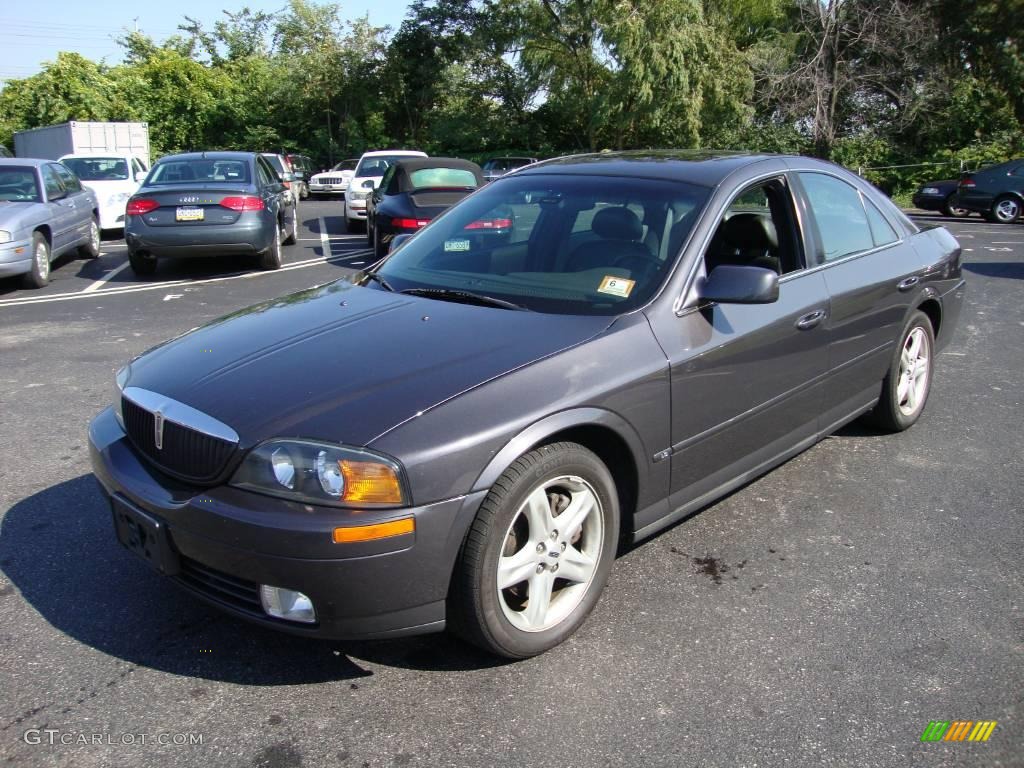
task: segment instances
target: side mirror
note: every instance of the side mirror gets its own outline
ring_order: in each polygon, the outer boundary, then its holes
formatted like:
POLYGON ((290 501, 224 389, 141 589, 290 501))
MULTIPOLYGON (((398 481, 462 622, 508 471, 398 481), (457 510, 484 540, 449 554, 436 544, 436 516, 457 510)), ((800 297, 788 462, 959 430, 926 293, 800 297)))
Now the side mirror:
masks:
POLYGON ((776 302, 778 298, 778 285, 779 275, 773 270, 753 266, 731 265, 720 265, 712 270, 698 290, 700 298, 706 301, 727 304, 763 304, 776 302))
POLYGON ((368 179, 361 184, 364 189, 371 189, 371 190, 375 188, 376 184, 372 179, 368 179))
POLYGON ((148 175, 146 171, 139 171, 135 173, 134 178, 137 183, 141 183, 145 180, 148 175))
POLYGON ((396 251, 410 239, 415 235, 411 234, 399 234, 392 238, 388 252, 389 254, 396 251))

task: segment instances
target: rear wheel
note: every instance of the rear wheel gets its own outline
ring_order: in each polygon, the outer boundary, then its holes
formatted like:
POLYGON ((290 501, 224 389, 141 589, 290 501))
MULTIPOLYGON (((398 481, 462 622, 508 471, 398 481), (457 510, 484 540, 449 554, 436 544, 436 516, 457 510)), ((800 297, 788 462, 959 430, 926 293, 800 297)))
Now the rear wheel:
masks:
POLYGON ((297 241, 297 231, 299 216, 298 206, 296 206, 293 215, 291 232, 286 234, 283 240, 283 245, 294 245, 297 241))
POLYGON ((946 199, 943 206, 943 213, 947 216, 957 218, 963 218, 970 215, 970 210, 959 207, 959 205, 956 193, 951 193, 946 199))
POLYGON ((934 331, 929 317, 922 312, 916 310, 910 318, 901 337, 901 343, 895 351, 888 373, 883 381, 881 398, 869 417, 879 427, 892 431, 902 431, 913 425, 923 412, 928 396, 933 373, 934 331))
POLYGON ((1021 203, 1015 198, 1008 196, 1002 196, 995 201, 989 213, 986 218, 990 221, 997 223, 1002 223, 1006 224, 1015 222, 1021 216, 1021 203))
POLYGON ((48 284, 50 275, 50 247, 45 237, 39 232, 34 232, 32 240, 32 261, 30 271, 23 276, 23 284, 29 288, 40 288, 48 284))
POLYGON ((597 602, 611 568, 618 539, 619 511, 614 482, 607 468, 594 453, 576 443, 554 443, 524 454, 498 479, 483 502, 463 545, 447 605, 452 628, 466 639, 496 654, 510 658, 523 658, 539 654, 564 641, 580 627, 597 602))
POLYGON ((280 268, 283 262, 282 241, 284 237, 283 227, 279 224, 277 230, 276 236, 268 249, 259 256, 259 265, 262 270, 275 270, 280 268))
POLYGON ((129 264, 134 273, 139 276, 150 276, 156 273, 157 267, 157 259, 151 255, 143 253, 129 253, 129 264))
POLYGON ((380 233, 378 229, 374 228, 373 239, 372 243, 374 258, 376 260, 382 259, 388 254, 382 243, 380 233))
POLYGON ((79 248, 80 253, 87 258, 95 259, 100 256, 100 249, 101 237, 99 224, 95 216, 91 219, 88 242, 79 248))

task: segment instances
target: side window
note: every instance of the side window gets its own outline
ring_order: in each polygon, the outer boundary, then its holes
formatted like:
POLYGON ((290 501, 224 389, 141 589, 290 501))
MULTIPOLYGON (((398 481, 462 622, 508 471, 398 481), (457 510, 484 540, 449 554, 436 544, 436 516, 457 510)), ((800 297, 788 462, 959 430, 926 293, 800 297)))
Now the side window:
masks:
POLYGON ((261 157, 256 157, 256 167, 259 184, 263 187, 268 186, 274 183, 275 174, 272 173, 265 160, 261 157))
POLYGON ((858 191, 852 186, 834 177, 819 173, 801 173, 800 178, 806 192, 824 248, 824 261, 828 263, 852 254, 872 249, 875 245, 867 216, 858 191))
POLYGON ((755 266, 770 269, 780 274, 787 274, 801 269, 804 264, 802 248, 789 189, 783 177, 756 184, 743 190, 728 206, 704 255, 705 269, 708 274, 719 265, 738 265, 755 266))
POLYGON ((47 164, 42 167, 42 173, 44 185, 46 191, 47 199, 51 199, 56 196, 58 197, 65 193, 65 189, 56 173, 53 164, 47 164))
POLYGON ((899 238, 896 232, 874 204, 869 200, 863 197, 863 201, 870 227, 871 233, 875 246, 878 247, 896 242, 899 238))
POLYGON ((53 167, 69 194, 82 191, 82 187, 80 181, 71 171, 61 164, 54 164, 53 167))
POLYGON ((132 158, 132 173, 133 179, 136 174, 145 170, 139 160, 135 158, 132 158))
POLYGON ((397 173, 397 165, 391 165, 384 174, 380 183, 379 186, 383 194, 396 194, 399 190, 396 188, 392 189, 390 186, 397 173))

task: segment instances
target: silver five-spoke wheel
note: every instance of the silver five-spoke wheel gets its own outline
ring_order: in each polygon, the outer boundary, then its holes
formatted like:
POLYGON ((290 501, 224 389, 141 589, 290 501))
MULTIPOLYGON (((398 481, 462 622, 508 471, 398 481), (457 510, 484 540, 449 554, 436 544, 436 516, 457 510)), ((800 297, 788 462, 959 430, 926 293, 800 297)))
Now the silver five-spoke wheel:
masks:
POLYGON ((534 489, 518 509, 505 535, 503 550, 498 562, 496 582, 502 612, 512 625, 523 631, 534 632, 545 630, 563 621, 580 603, 594 579, 603 544, 603 517, 600 503, 593 488, 579 476, 561 476, 543 482, 534 489))
POLYGON ((904 343, 900 361, 900 368, 897 386, 897 402, 901 413, 906 416, 913 416, 923 404, 929 382, 929 341, 923 327, 914 327, 908 335, 904 343))
POLYGON ((887 430, 900 431, 911 427, 924 411, 930 388, 933 367, 932 362, 935 345, 935 332, 932 318, 918 310, 911 313, 892 356, 889 370, 883 381, 879 401, 868 418, 877 426, 887 430))

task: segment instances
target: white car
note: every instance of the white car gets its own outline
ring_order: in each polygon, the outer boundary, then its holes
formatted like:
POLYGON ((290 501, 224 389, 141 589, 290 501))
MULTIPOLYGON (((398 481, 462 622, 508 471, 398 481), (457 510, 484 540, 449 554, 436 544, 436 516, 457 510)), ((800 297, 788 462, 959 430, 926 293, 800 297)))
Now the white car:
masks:
POLYGON ((361 157, 345 194, 345 216, 347 225, 350 231, 354 231, 365 226, 367 215, 367 201, 375 186, 379 184, 388 167, 396 161, 412 157, 427 157, 427 153, 411 150, 385 150, 365 152, 361 157))
POLYGON ((96 195, 99 205, 100 229, 105 230, 123 229, 125 222, 125 211, 127 199, 138 189, 148 172, 148 166, 145 161, 133 155, 112 152, 93 154, 68 154, 60 158, 60 162, 72 170, 86 188, 91 189, 96 195))
POLYGON ((332 169, 311 175, 309 182, 309 191, 311 195, 343 195, 347 190, 359 159, 346 159, 336 164, 332 169))

